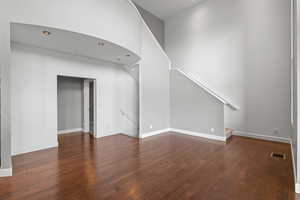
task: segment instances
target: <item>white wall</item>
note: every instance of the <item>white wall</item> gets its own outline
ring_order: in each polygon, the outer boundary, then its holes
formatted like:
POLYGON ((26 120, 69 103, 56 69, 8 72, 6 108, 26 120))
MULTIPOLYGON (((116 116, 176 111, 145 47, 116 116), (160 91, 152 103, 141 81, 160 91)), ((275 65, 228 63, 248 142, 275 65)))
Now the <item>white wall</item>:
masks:
POLYGON ((83 92, 83 79, 70 77, 58 77, 58 87, 57 85, 58 92, 57 97, 58 111, 58 131, 81 129, 83 129, 83 92))
POLYGON ((135 4, 144 20, 162 47, 164 48, 165 38, 165 26, 164 21, 151 13, 138 5, 139 4, 135 4))
POLYGON ((11 168, 10 149, 11 149, 10 112, 10 82, 9 78, 10 68, 10 22, 46 26, 85 34, 107 40, 130 50, 138 55, 140 54, 141 42, 141 21, 138 14, 134 10, 132 4, 125 0, 93 0, 81 1, 61 0, 57 1, 39 0, 30 0, 28 1, 16 0, 10 1, 2 1, 0 9, 0 62, 2 82, 1 101, 2 105, 1 132, 1 168, 11 168))
POLYGON ((9 81, 10 73, 10 31, 9 33, 10 26, 8 22, 9 7, 8 5, 9 1, 1 2, 0 15, 0 67, 1 89, 1 152, 0 150, 1 156, 1 168, 11 168, 11 141, 10 120, 10 101, 11 103, 10 96, 10 79, 9 81))
POLYGON ((120 110, 126 108, 128 113, 133 113, 133 117, 138 118, 134 115, 137 109, 137 90, 135 81, 122 67, 115 64, 79 57, 69 55, 18 44, 13 44, 12 49, 11 81, 12 85, 12 150, 13 154, 17 154, 50 147, 57 145, 57 75, 69 75, 77 77, 91 78, 95 78, 97 83, 97 119, 96 123, 97 127, 97 137, 101 137, 119 133, 126 133, 130 135, 138 134, 128 131, 133 130, 132 125, 127 123, 127 119, 122 116, 120 110))
MULTIPOLYGON (((29 113, 41 113, 56 112, 37 119, 41 123, 36 123, 36 118, 21 116, 10 116, 10 108, 17 112, 16 105, 10 106, 10 90, 13 89, 12 102, 16 101, 15 94, 18 88, 18 81, 12 83, 17 85, 9 86, 10 78, 15 78, 15 75, 9 76, 10 70, 15 68, 10 66, 11 55, 10 48, 10 22, 44 26, 71 31, 103 39, 124 47, 136 54, 141 56, 142 46, 144 42, 143 53, 145 57, 143 64, 144 69, 154 67, 152 74, 160 80, 151 87, 151 80, 145 76, 149 70, 140 71, 145 80, 140 76, 144 86, 140 91, 144 91, 140 99, 144 101, 140 114, 144 114, 150 109, 152 113, 144 115, 145 128, 152 122, 153 128, 167 128, 169 124, 169 87, 168 68, 170 63, 151 34, 147 30, 132 3, 125 0, 96 0, 78 1, 64 0, 60 1, 34 0, 25 1, 19 0, 3 1, 0 8, 0 28, 0 64, 2 68, 1 75, 4 79, 4 87, 2 91, 2 103, 5 107, 2 119, 1 148, 1 167, 11 167, 10 149, 13 149, 14 154, 38 149, 56 145, 56 139, 52 136, 57 127, 57 123, 54 119, 57 110, 52 107, 54 96, 49 97, 54 91, 54 86, 49 83, 54 81, 54 74, 65 72, 80 75, 94 76, 95 72, 88 68, 83 69, 73 63, 72 69, 66 60, 79 60, 75 57, 62 56, 55 53, 43 52, 41 56, 38 51, 18 48, 12 56, 24 59, 24 63, 32 62, 26 66, 35 68, 38 64, 49 67, 43 68, 37 68, 38 73, 42 73, 45 79, 35 76, 35 72, 24 70, 39 81, 50 80, 39 88, 30 80, 31 91, 49 91, 38 98, 42 103, 37 104, 34 109, 29 106, 32 110, 28 110, 29 113), (47 63, 50 60, 66 66, 59 69, 54 66, 52 70, 47 63), (13 147, 11 147, 11 134, 13 134, 13 147), (10 121, 14 129, 10 133, 10 121), (32 65, 34 59, 40 62, 32 65), (48 69, 52 72, 48 76, 48 69), (38 132, 42 128, 46 131, 38 132), (52 57, 48 55, 54 53, 52 57), (46 70, 47 75, 43 74, 46 70), (151 105, 152 101, 156 103, 151 105), (25 119, 26 123, 21 120, 25 119), (51 106, 43 106, 49 104, 51 106)), ((119 103, 125 106, 131 103, 124 103, 121 98, 109 99, 115 96, 110 92, 117 87, 113 79, 118 77, 108 72, 108 76, 101 76, 101 84, 97 82, 98 89, 101 85, 101 98, 97 98, 101 108, 101 114, 108 113, 105 117, 99 116, 97 124, 101 124, 98 131, 106 135, 114 132, 118 129, 120 124, 127 124, 118 116, 122 113, 122 118, 132 118, 138 110, 121 112, 120 107, 110 106, 119 103)), ((126 74, 126 79, 118 79, 118 83, 126 85, 128 78, 126 74)), ((137 86, 135 81, 128 86, 137 86)), ((125 129, 137 129, 133 128, 122 127, 121 131, 125 129)), ((21 64, 17 60, 12 65, 21 64)), ((23 76, 19 82, 23 81, 27 76, 23 76)))
POLYGON ((300 76, 300 70, 298 69, 300 64, 299 62, 300 54, 299 56, 300 50, 299 52, 300 42, 299 36, 300 30, 300 5, 299 0, 293 0, 293 24, 292 28, 293 28, 293 54, 293 88, 293 123, 294 121, 292 128, 293 132, 292 133, 292 139, 294 158, 294 162, 296 170, 296 180, 299 185, 300 179, 299 175, 300 171, 300 157, 299 159, 300 153, 300 133, 299 135, 300 119, 299 115, 300 111, 300 80, 299 82, 300 76))
POLYGON ((166 20, 166 41, 165 48, 172 61, 173 66, 193 74, 199 80, 222 96, 228 99, 241 108, 238 112, 226 108, 226 126, 236 130, 274 136, 290 138, 290 122, 290 2, 279 0, 230 0, 226 1, 210 0, 205 1, 166 20))
MULTIPOLYGON (((292 37, 291 44, 292 53, 291 55, 292 61, 291 65, 292 69, 292 93, 291 91, 292 104, 291 111, 292 109, 291 128, 291 139, 293 155, 294 162, 293 163, 295 166, 294 176, 297 177, 298 173, 298 140, 298 107, 298 96, 300 93, 298 93, 298 82, 299 84, 298 77, 298 46, 297 42, 298 40, 297 35, 298 31, 297 20, 298 14, 297 7, 298 5, 297 0, 291 0, 292 4, 291 7, 292 11, 291 16, 292 24, 291 22, 292 27, 291 32, 292 37)), ((296 181, 300 181, 297 178, 296 181)))
POLYGON ((173 70, 171 73, 171 92, 170 96, 171 102, 171 114, 170 118, 172 128, 190 131, 200 133, 206 134, 210 134, 224 137, 224 104, 214 97, 190 80, 178 72, 173 70))
POLYGON ((90 81, 92 80, 83 80, 83 131, 86 132, 90 132, 90 81))
POLYGON ((119 82, 118 89, 119 94, 123 98, 127 98, 130 100, 124 101, 124 99, 120 99, 117 97, 115 97, 119 105, 119 114, 121 114, 122 118, 119 118, 119 123, 123 128, 123 132, 130 136, 134 137, 138 137, 139 131, 139 83, 130 75, 128 73, 123 73, 121 74, 117 77, 119 82))
POLYGON ((170 102, 169 101, 170 96, 169 85, 170 85, 169 72, 170 62, 168 58, 164 53, 149 30, 145 26, 142 29, 142 48, 141 52, 142 58, 139 71, 140 75, 140 135, 142 135, 150 132, 164 129, 169 128, 170 102))

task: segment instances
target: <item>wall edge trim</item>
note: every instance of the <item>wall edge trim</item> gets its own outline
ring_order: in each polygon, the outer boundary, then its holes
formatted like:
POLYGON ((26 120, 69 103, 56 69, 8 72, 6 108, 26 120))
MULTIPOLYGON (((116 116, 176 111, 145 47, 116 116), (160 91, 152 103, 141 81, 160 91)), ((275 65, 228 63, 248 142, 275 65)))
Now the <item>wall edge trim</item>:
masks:
POLYGON ((8 177, 12 176, 12 168, 5 168, 1 169, 0 167, 0 177, 8 177))
POLYGON ((81 132, 86 131, 82 128, 77 128, 73 129, 69 129, 63 130, 58 131, 58 134, 64 134, 77 132, 81 132))

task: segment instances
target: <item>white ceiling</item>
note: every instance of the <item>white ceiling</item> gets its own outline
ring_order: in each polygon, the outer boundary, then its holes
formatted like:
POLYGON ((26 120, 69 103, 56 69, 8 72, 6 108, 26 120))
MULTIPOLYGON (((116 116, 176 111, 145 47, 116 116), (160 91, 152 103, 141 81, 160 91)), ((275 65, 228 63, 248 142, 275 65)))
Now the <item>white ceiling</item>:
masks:
POLYGON ((132 0, 142 7, 158 17, 162 19, 166 19, 166 18, 171 16, 178 12, 187 8, 192 7, 201 2, 205 0, 132 0))
POLYGON ((122 64, 126 64, 130 65, 135 63, 139 60, 139 56, 128 50, 124 48, 110 42, 97 38, 81 34, 68 31, 62 30, 46 27, 31 25, 20 24, 12 23, 11 26, 11 40, 14 42, 22 43, 39 47, 48 49, 80 56, 84 56, 101 60, 122 64), (43 35, 42 32, 46 30, 52 33, 48 36, 43 35), (103 46, 98 44, 99 42, 104 44, 103 46))

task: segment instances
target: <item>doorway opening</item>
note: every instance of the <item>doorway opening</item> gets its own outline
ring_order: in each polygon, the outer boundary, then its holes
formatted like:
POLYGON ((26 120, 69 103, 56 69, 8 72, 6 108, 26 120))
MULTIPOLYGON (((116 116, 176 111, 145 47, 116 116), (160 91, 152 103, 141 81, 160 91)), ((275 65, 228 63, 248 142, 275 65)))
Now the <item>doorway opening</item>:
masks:
POLYGON ((97 137, 96 126, 95 120, 97 116, 96 107, 96 80, 94 79, 78 77, 62 76, 57 76, 57 113, 58 141, 60 146, 63 142, 64 136, 71 134, 88 134, 92 137, 97 137))
POLYGON ((88 102, 89 100, 89 105, 86 106, 88 106, 89 118, 87 121, 89 121, 89 127, 88 127, 90 134, 95 136, 94 133, 94 114, 95 116, 94 107, 94 103, 95 99, 94 94, 94 81, 92 80, 88 80, 89 84, 89 98, 88 102))

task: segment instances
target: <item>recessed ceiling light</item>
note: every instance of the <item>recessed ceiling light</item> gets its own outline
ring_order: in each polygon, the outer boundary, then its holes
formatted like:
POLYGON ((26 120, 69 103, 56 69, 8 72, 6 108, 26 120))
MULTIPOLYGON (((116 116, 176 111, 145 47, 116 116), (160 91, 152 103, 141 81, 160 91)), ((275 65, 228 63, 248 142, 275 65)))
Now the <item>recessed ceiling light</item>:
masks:
POLYGON ((98 42, 98 46, 104 46, 106 44, 103 42, 98 42))
POLYGON ((45 31, 42 31, 42 33, 44 36, 48 36, 51 35, 51 32, 47 31, 43 30, 45 31))

